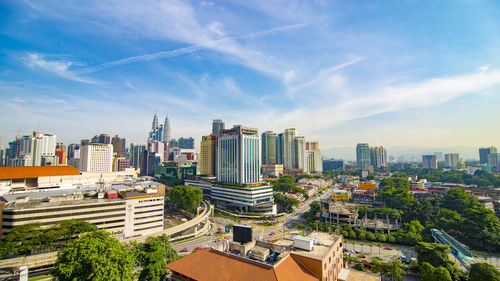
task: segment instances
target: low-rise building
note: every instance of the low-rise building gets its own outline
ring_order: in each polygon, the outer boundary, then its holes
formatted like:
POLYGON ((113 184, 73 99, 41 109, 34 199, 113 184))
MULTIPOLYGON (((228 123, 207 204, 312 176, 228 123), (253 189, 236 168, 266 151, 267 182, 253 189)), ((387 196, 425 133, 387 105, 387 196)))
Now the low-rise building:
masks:
POLYGON ((356 190, 352 192, 352 198, 354 203, 357 204, 362 205, 366 205, 370 206, 374 204, 375 200, 375 193, 371 190, 356 190))
POLYGON ((345 201, 345 202, 349 201, 350 196, 350 192, 347 190, 333 190, 332 192, 331 199, 337 201, 345 201))
POLYGON ((308 237, 297 237, 293 240, 281 239, 272 243, 260 240, 248 242, 244 244, 230 242, 226 252, 208 248, 200 250, 167 265, 167 269, 172 271, 172 279, 176 281, 183 280, 218 280, 222 281, 229 280, 284 280, 288 281, 317 280, 335 281, 341 271, 345 268, 343 258, 343 237, 336 235, 331 235, 327 233, 314 232, 308 237), (296 243, 296 240, 308 240, 313 247, 304 247, 305 243, 296 243))
POLYGON ((237 184, 225 184, 217 182, 213 182, 200 180, 185 180, 185 185, 194 187, 201 188, 205 197, 209 199, 214 203, 216 207, 243 213, 244 212, 268 214, 277 214, 276 204, 274 203, 273 190, 271 186, 265 183, 247 184, 249 185, 237 184))
POLYGON ((283 174, 283 164, 266 164, 262 165, 262 174, 264 178, 275 177, 281 177, 283 174))
POLYGON ((44 226, 49 226, 65 220, 75 219, 86 221, 95 225, 99 228, 109 231, 119 238, 125 238, 149 234, 163 230, 163 220, 164 192, 161 187, 136 188, 132 186, 109 186, 105 188, 102 182, 101 187, 82 189, 65 189, 35 192, 11 194, 0 197, 0 201, 3 207, 1 222, 1 234, 6 235, 12 228, 29 223, 40 222, 44 226))

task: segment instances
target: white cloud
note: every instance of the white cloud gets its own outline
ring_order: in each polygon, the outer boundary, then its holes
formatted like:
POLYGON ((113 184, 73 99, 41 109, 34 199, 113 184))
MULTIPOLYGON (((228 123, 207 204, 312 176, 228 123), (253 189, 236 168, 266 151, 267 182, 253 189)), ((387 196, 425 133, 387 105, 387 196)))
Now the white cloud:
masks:
POLYGON ((85 83, 95 83, 95 81, 88 79, 81 78, 72 71, 69 70, 69 67, 74 64, 69 61, 54 61, 46 60, 42 54, 36 53, 28 53, 25 59, 28 66, 33 67, 39 68, 63 78, 85 83))

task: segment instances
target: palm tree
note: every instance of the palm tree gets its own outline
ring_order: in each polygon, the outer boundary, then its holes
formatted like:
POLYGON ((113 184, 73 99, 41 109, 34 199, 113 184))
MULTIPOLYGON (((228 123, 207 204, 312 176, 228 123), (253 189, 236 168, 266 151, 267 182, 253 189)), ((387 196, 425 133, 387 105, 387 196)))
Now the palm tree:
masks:
POLYGON ((365 243, 364 242, 360 242, 360 244, 362 247, 361 246, 362 252, 364 251, 364 247, 365 243))
POLYGON ((373 253, 372 250, 373 245, 374 244, 370 243, 369 242, 370 252, 373 253))
POLYGON ((351 242, 353 246, 353 250, 355 250, 355 247, 356 241, 353 241, 351 242))
POLYGON ((379 255, 381 252, 382 244, 379 242, 378 241, 377 245, 379 249, 379 255))

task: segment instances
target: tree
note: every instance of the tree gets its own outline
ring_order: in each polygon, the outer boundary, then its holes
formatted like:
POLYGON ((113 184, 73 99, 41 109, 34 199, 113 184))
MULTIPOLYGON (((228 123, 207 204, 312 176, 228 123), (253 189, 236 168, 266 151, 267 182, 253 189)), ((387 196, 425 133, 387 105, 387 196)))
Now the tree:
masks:
POLYGON ((442 266, 440 266, 436 268, 427 262, 421 262, 419 270, 420 268, 421 275, 424 281, 452 281, 450 274, 446 268, 442 266))
POLYGON ((453 281, 459 280, 462 277, 463 273, 459 270, 455 262, 449 258, 450 249, 448 245, 444 245, 436 243, 419 242, 414 248, 414 249, 418 256, 419 263, 427 262, 431 265, 435 267, 439 267, 441 266, 447 269, 453 281))
POLYGON ((460 189, 450 189, 446 195, 443 199, 441 203, 441 207, 456 211, 460 213, 464 213, 468 208, 475 207, 480 207, 481 205, 473 196, 469 196, 464 190, 460 189))
POLYGON ((421 234, 421 233, 424 228, 417 219, 412 221, 404 224, 403 229, 401 229, 398 233, 398 242, 409 245, 414 245, 418 242, 422 241, 423 240, 421 234))
POLYGON ((400 260, 396 257, 392 257, 391 261, 385 264, 384 268, 383 269, 383 274, 389 277, 391 280, 396 281, 401 281, 403 280, 401 275, 404 273, 403 265, 400 260))
POLYGON ((500 271, 497 270, 495 266, 485 263, 476 263, 471 266, 469 273, 469 280, 472 281, 500 281, 500 271))
POLYGON ((60 281, 72 280, 132 280, 133 272, 133 256, 117 239, 112 237, 110 233, 102 230, 98 230, 85 234, 79 238, 65 245, 63 249, 59 252, 52 275, 60 281))
POLYGON ((20 256, 31 254, 32 251, 41 247, 47 242, 44 236, 44 231, 40 227, 42 223, 30 223, 13 228, 4 238, 0 245, 0 252, 1 256, 6 256, 12 254, 20 256))
POLYGON ((379 255, 381 252, 382 244, 379 242, 376 244, 379 250, 379 255))
POLYGON ((164 233, 162 236, 154 237, 148 237, 145 242, 145 243, 140 246, 140 250, 137 259, 142 268, 142 270, 139 276, 139 280, 163 280, 166 274, 165 265, 179 258, 168 240, 168 238, 164 233))
POLYGON ((366 240, 367 239, 371 241, 375 241, 376 240, 376 236, 375 234, 371 232, 367 232, 366 236, 366 240))
POLYGON ((177 205, 177 207, 187 212, 191 213, 195 213, 196 209, 200 206, 203 198, 202 189, 196 188, 189 186, 178 185, 171 190, 169 194, 169 198, 173 203, 177 205))

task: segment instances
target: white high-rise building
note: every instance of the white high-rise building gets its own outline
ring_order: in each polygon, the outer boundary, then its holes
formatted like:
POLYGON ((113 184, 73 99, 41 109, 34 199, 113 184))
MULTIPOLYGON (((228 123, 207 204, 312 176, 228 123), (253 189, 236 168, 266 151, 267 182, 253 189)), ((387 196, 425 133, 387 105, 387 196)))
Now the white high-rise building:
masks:
POLYGON ((370 159, 371 165, 375 167, 376 168, 387 168, 388 164, 387 163, 387 152, 385 148, 381 146, 379 147, 371 147, 370 150, 370 159))
POLYGON ((459 154, 457 153, 449 153, 444 155, 445 157, 446 166, 452 168, 457 168, 458 166, 459 158, 459 154))
POLYGON ((83 172, 112 172, 113 164, 113 145, 109 144, 91 143, 91 144, 80 145, 80 157, 79 170, 83 172))
POLYGON ((217 180, 226 183, 250 184, 261 181, 260 170, 260 140, 257 129, 240 126, 235 126, 231 129, 223 130, 220 137, 217 140, 217 180))
MULTIPOLYGON (((21 162, 28 166, 39 166, 43 165, 47 163, 53 164, 56 159, 55 153, 56 145, 56 136, 49 134, 45 134, 41 132, 34 131, 32 135, 23 136, 20 140, 19 157, 25 159, 21 162), (50 159, 50 161, 43 161, 47 159, 50 159), (25 160, 29 158, 29 162, 25 160)), ((20 163, 19 161, 15 161, 12 163, 20 163)))
POLYGON ((320 151, 318 142, 306 142, 305 149, 305 162, 304 173, 322 173, 323 167, 321 157, 321 151, 320 151))

